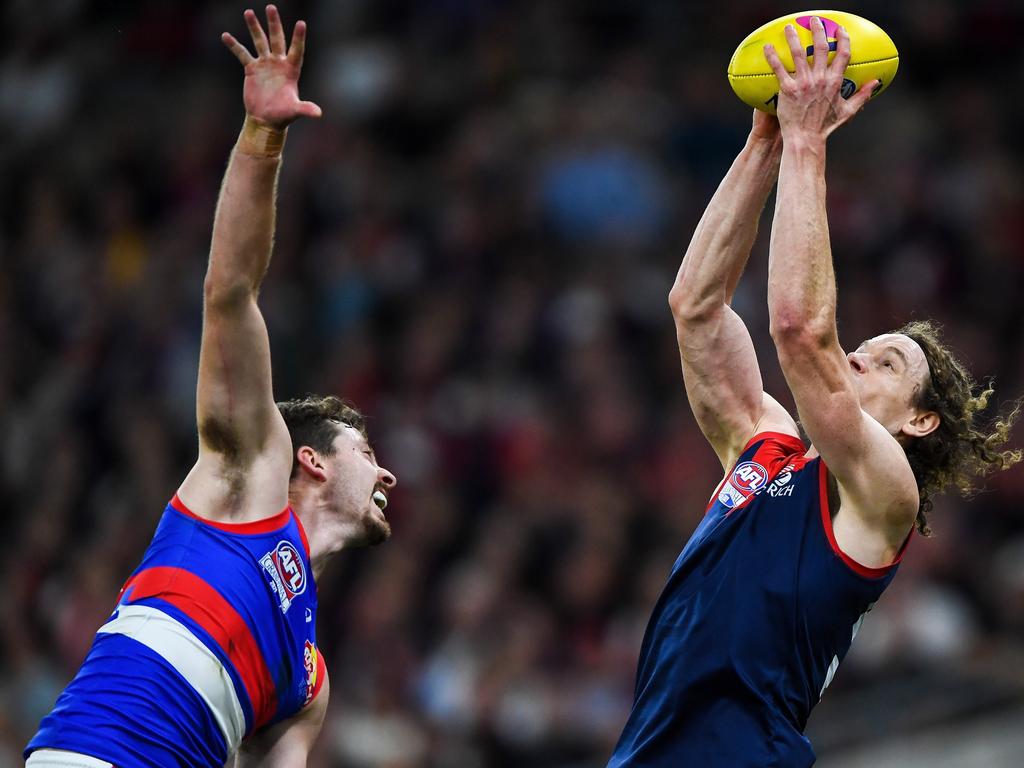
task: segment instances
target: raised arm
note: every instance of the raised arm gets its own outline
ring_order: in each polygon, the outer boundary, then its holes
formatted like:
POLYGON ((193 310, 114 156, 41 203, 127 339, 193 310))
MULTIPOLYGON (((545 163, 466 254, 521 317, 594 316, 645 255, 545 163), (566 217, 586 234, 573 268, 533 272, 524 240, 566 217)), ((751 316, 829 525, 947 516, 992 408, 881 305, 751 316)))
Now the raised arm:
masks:
POLYGON ((319 106, 299 100, 297 86, 304 52, 305 24, 297 22, 290 49, 286 50, 284 30, 276 7, 266 6, 269 40, 252 10, 244 14, 257 54, 255 58, 228 32, 222 39, 245 68, 243 95, 247 115, 223 180, 215 216, 208 269, 204 286, 204 311, 197 394, 197 420, 200 439, 199 460, 178 491, 184 502, 202 515, 240 520, 256 519, 279 512, 287 503, 288 481, 292 459, 290 437, 273 399, 270 354, 266 325, 257 305, 258 290, 269 265, 274 228, 276 184, 287 126, 300 116, 320 116, 319 106))
POLYGON ((759 217, 776 179, 782 147, 777 120, 771 116, 755 110, 753 128, 746 143, 717 190, 698 225, 680 267, 669 300, 675 321, 686 393, 698 424, 725 468, 732 464, 754 432, 767 430, 798 434, 794 421, 775 401, 765 394, 753 344, 746 326, 730 305, 756 236, 759 217))
POLYGON ((823 27, 817 19, 811 24, 814 37, 814 62, 809 65, 794 28, 786 29, 795 64, 795 74, 789 75, 770 45, 765 54, 780 80, 778 111, 784 142, 777 201, 771 239, 768 292, 771 329, 785 377, 797 403, 800 419, 812 442, 839 483, 843 506, 855 512, 862 534, 884 540, 885 546, 866 549, 880 553, 876 559, 885 560, 904 539, 917 512, 917 488, 903 449, 887 429, 863 410, 851 373, 851 364, 839 343, 836 321, 836 292, 826 212, 825 148, 828 135, 858 112, 870 96, 875 81, 869 82, 846 102, 840 97, 840 84, 850 53, 850 37, 841 28, 834 62, 827 64, 828 48, 823 27))

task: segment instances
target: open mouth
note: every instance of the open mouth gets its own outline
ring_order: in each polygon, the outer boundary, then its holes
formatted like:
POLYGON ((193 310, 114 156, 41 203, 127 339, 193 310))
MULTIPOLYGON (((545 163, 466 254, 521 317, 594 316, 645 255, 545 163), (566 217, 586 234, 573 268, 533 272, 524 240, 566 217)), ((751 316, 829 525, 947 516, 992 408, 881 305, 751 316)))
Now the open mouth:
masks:
POLYGON ((373 501, 382 512, 387 507, 388 501, 387 497, 383 491, 378 490, 373 493, 372 498, 373 501))

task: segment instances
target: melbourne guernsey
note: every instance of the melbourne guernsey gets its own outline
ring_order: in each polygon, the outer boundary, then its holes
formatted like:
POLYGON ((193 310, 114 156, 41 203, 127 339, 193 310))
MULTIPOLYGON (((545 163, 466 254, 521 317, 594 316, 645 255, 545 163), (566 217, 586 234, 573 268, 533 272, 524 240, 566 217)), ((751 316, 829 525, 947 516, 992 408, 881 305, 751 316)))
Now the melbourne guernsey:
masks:
POLYGON ((826 468, 820 458, 806 459, 806 448, 797 437, 776 433, 755 435, 714 494, 703 519, 675 563, 666 586, 655 607, 641 648, 633 708, 608 768, 806 768, 816 759, 803 730, 810 712, 831 681, 866 613, 892 580, 899 560, 886 568, 866 568, 841 552, 833 535, 826 468))

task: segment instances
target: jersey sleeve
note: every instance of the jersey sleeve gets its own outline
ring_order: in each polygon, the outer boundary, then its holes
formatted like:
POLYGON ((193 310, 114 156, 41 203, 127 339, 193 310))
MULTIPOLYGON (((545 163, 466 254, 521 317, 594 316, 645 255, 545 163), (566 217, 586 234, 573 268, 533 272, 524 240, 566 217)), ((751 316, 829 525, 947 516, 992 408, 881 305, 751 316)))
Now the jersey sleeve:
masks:
POLYGON ((750 439, 741 453, 741 458, 738 463, 744 461, 754 461, 761 465, 767 470, 770 478, 774 477, 784 466, 787 460, 795 453, 804 453, 807 449, 802 440, 798 436, 777 432, 760 432, 750 439))
POLYGON ((778 432, 760 432, 747 443, 736 462, 725 476, 708 501, 705 514, 711 511, 716 501, 727 510, 735 509, 746 504, 771 483, 793 458, 806 452, 803 442, 796 436, 778 432))

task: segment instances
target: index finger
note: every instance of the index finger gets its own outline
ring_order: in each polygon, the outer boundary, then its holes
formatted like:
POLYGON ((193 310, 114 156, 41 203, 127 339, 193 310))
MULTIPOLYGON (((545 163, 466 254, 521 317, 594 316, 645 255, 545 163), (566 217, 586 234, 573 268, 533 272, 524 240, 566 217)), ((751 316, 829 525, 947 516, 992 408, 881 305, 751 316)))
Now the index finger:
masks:
POLYGON ((306 36, 306 23, 302 20, 298 20, 295 25, 291 42, 287 56, 288 60, 298 67, 301 68, 303 62, 306 36))

